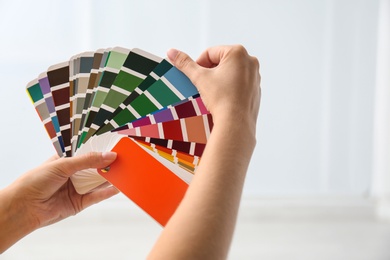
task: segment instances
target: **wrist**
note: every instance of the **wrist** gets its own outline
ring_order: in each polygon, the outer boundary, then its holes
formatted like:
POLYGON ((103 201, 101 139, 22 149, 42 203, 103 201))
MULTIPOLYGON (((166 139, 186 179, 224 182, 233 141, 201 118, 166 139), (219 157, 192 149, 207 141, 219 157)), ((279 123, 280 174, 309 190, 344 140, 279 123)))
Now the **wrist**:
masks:
POLYGON ((213 115, 213 124, 214 124, 213 128, 221 128, 225 129, 229 133, 235 135, 235 137, 243 137, 248 139, 253 142, 256 141, 256 126, 257 118, 251 116, 247 113, 239 113, 223 111, 226 113, 216 113, 216 115, 213 115))
POLYGON ((237 114, 219 114, 219 116, 215 118, 213 116, 213 121, 214 125, 211 133, 212 137, 209 141, 213 140, 219 143, 218 145, 221 150, 224 146, 226 149, 235 149, 235 154, 237 160, 244 161, 249 160, 251 156, 256 145, 256 121, 247 116, 237 116, 237 114))

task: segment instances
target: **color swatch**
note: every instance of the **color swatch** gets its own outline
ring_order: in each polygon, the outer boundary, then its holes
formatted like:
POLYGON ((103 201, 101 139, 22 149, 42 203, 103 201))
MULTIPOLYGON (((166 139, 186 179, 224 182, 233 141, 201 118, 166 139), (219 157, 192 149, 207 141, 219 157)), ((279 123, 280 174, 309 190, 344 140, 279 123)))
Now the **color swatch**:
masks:
POLYGON ((130 49, 116 47, 85 52, 72 56, 68 61, 51 66, 28 84, 26 89, 59 157, 69 157, 83 154, 93 151, 115 151, 119 154, 117 160, 105 170, 87 169, 73 174, 71 180, 77 192, 83 194, 90 192, 108 181, 122 192, 162 225, 166 223, 179 204, 199 164, 213 125, 212 118, 204 105, 196 88, 184 74, 166 60, 138 48, 130 49))

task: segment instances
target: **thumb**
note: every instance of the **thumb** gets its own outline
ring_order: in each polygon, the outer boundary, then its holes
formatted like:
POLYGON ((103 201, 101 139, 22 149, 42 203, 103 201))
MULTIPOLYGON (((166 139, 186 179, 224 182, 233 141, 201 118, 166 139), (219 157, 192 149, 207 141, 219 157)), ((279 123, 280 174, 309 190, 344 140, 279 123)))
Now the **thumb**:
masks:
POLYGON ((167 55, 169 59, 175 67, 176 67, 181 71, 193 82, 196 80, 196 74, 200 68, 200 66, 185 53, 175 49, 172 49, 168 50, 167 55))
POLYGON ((59 170, 58 174, 63 176, 67 178, 76 172, 79 171, 90 168, 102 168, 106 167, 112 163, 116 158, 117 154, 113 152, 106 152, 102 153, 98 152, 91 152, 86 154, 78 156, 66 158, 62 158, 52 162, 55 169, 59 170))

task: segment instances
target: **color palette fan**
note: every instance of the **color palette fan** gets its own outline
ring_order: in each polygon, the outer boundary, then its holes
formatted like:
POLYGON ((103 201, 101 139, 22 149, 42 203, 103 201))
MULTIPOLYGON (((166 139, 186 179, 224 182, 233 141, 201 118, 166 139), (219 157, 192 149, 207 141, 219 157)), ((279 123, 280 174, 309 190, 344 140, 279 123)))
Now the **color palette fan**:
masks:
POLYGON ((117 159, 108 169, 102 170, 90 169, 78 172, 70 178, 77 192, 83 194, 94 190, 108 181, 122 192, 162 225, 165 225, 179 204, 198 165, 213 125, 211 116, 204 105, 196 88, 186 76, 165 59, 139 49, 116 48, 100 49, 94 52, 85 52, 74 56, 68 61, 51 66, 27 85, 27 91, 58 155, 62 157, 69 157, 95 151, 115 151, 118 155, 117 159))

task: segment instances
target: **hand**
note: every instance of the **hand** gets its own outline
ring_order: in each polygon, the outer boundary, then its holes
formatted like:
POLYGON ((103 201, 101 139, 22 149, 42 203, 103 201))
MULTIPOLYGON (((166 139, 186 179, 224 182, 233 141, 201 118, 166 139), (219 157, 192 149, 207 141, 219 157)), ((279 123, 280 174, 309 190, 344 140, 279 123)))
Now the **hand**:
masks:
POLYGON ((168 57, 175 66, 190 78, 194 85, 197 87, 206 106, 213 116, 214 123, 219 122, 219 119, 223 120, 230 119, 242 121, 247 119, 255 124, 251 124, 255 128, 260 102, 260 82, 259 63, 257 58, 248 55, 246 50, 243 46, 238 45, 234 46, 222 46, 212 47, 203 52, 195 62, 185 53, 172 49, 168 51, 168 57))
POLYGON ((104 168, 113 162, 116 157, 116 153, 108 152, 110 153, 92 153, 81 156, 69 158, 62 158, 54 157, 38 167, 26 173, 5 189, 0 191, 0 253, 22 237, 34 230, 41 227, 52 224, 70 216, 75 215, 87 207, 110 197, 118 193, 117 189, 113 187, 101 187, 87 194, 81 195, 76 192, 69 178, 73 174, 78 171, 89 168, 104 168))

